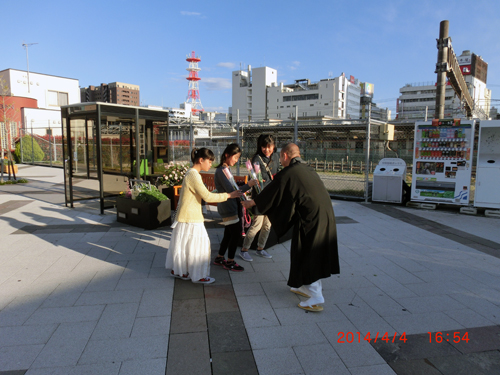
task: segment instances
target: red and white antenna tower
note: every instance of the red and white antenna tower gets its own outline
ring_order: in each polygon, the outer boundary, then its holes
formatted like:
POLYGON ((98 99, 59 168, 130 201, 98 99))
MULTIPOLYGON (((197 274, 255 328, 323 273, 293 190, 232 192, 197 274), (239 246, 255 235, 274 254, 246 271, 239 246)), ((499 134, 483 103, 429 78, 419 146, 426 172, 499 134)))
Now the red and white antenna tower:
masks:
POLYGON ((198 66, 198 62, 202 60, 195 56, 195 52, 192 50, 191 55, 187 55, 186 61, 190 62, 189 63, 189 67, 185 70, 189 70, 189 74, 187 78, 186 78, 189 82, 189 86, 187 99, 187 103, 191 104, 192 109, 192 113, 196 114, 201 111, 203 111, 203 107, 200 100, 199 90, 199 86, 198 82, 200 79, 197 72, 201 70, 198 66))

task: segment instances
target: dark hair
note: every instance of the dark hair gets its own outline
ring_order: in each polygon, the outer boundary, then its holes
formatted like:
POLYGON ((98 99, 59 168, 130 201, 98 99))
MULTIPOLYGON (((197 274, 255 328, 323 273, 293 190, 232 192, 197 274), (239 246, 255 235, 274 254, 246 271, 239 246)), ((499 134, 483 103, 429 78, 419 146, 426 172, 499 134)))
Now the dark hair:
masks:
POLYGON ((194 165, 200 158, 205 159, 209 159, 212 161, 216 160, 215 159, 215 155, 210 149, 206 148, 196 149, 198 148, 193 148, 192 152, 191 153, 191 159, 194 165))
POLYGON ((257 150, 255 154, 255 155, 259 154, 259 155, 263 156, 262 151, 262 147, 265 147, 269 145, 274 145, 274 147, 273 154, 276 150, 276 145, 273 136, 269 134, 262 134, 258 137, 257 144, 257 150))
POLYGON ((224 164, 226 160, 226 158, 232 157, 234 155, 243 153, 239 145, 235 143, 231 143, 233 144, 228 145, 225 149, 221 156, 220 165, 224 164), (227 157, 226 155, 227 153, 227 157))

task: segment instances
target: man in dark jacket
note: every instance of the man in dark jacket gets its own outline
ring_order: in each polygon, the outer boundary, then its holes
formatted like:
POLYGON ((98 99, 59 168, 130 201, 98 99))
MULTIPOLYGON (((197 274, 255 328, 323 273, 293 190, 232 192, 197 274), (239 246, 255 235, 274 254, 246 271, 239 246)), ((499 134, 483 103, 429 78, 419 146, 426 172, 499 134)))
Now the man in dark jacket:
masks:
POLYGON ((330 197, 323 183, 316 172, 307 166, 300 157, 300 150, 296 144, 288 143, 280 152, 280 162, 285 168, 277 174, 273 181, 253 200, 241 203, 248 208, 256 205, 260 212, 268 216, 278 236, 282 236, 292 227, 294 228, 291 244, 291 264, 288 282, 292 292, 310 298, 300 303, 299 307, 309 311, 320 311, 324 308, 319 305, 325 302, 322 293, 321 279, 340 273, 339 264, 335 218, 330 197))

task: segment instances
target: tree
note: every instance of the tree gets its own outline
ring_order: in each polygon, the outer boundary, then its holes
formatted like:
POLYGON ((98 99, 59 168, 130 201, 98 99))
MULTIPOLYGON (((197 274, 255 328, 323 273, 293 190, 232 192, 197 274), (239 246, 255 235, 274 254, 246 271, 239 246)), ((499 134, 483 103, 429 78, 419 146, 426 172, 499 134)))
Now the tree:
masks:
POLYGON ((26 162, 43 161, 45 154, 36 140, 31 135, 27 135, 22 137, 16 145, 14 155, 19 162, 21 159, 21 153, 23 156, 23 161, 26 162), (22 150, 20 149, 22 144, 22 150))
MULTIPOLYGON (((0 140, 0 150, 1 164, 0 179, 3 183, 3 168, 4 160, 6 153, 8 156, 8 164, 13 165, 12 157, 8 143, 9 141, 10 126, 13 120, 13 117, 16 110, 15 106, 11 102, 10 98, 11 96, 10 89, 6 82, 4 78, 0 78, 0 140)), ((9 179, 10 177, 10 171, 9 173, 9 179)))

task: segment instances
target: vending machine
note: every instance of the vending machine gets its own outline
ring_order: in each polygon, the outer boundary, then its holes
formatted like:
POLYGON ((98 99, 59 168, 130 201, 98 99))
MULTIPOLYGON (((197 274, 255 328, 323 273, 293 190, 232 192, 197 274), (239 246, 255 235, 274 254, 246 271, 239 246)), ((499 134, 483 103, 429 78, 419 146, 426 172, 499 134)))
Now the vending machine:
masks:
POLYGON ((441 203, 464 205, 469 205, 474 139, 474 130, 475 124, 474 120, 454 119, 436 119, 431 122, 417 122, 415 130, 414 153, 411 190, 411 200, 418 202, 441 203))
POLYGON ((500 120, 494 120, 486 121, 482 120, 479 126, 479 137, 477 155, 476 177, 475 190, 474 206, 485 208, 500 209, 500 120))

